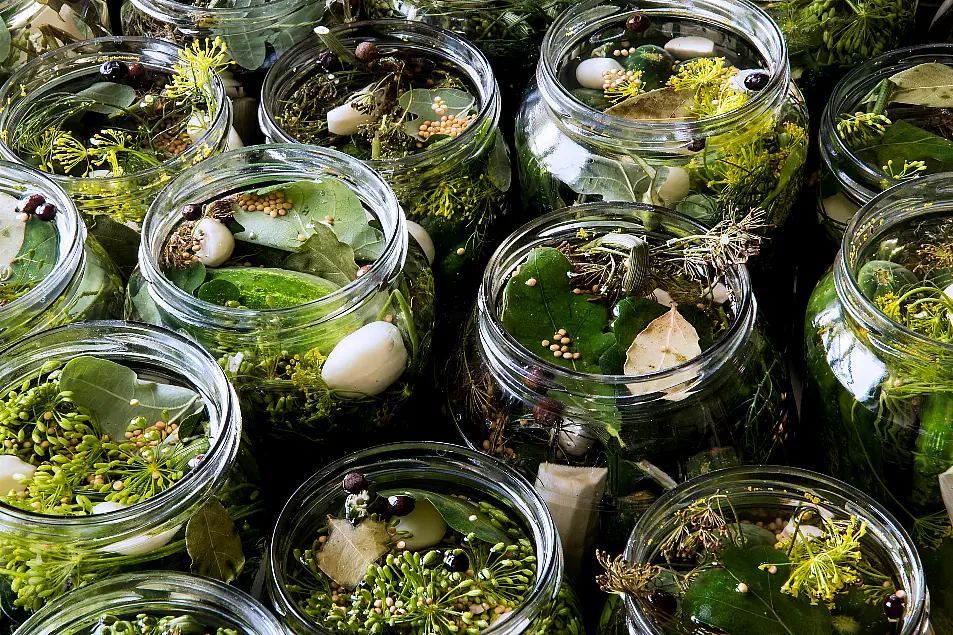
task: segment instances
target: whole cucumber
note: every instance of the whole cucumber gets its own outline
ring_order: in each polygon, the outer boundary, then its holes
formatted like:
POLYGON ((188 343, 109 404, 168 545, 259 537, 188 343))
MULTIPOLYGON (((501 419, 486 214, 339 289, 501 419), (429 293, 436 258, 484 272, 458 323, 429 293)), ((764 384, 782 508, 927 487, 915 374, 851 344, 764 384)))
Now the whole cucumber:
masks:
POLYGON ((656 45, 642 45, 623 59, 623 66, 628 70, 642 72, 641 79, 644 91, 649 91, 664 87, 672 73, 674 57, 663 48, 656 45))
POLYGON ((911 495, 911 502, 919 508, 935 508, 942 503, 939 485, 938 476, 953 466, 953 393, 937 392, 924 398, 920 411, 920 424, 914 456, 913 485, 911 495))

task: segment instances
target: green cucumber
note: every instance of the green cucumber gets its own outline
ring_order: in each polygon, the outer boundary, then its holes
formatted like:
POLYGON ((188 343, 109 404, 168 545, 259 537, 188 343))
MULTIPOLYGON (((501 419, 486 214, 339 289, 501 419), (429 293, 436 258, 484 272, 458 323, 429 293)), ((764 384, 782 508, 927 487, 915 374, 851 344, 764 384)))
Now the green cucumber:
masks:
POLYGON ((918 279, 910 270, 897 263, 884 260, 873 260, 866 263, 860 270, 857 276, 858 284, 866 297, 871 300, 888 293, 898 293, 904 286, 918 283, 918 279))
POLYGON ((919 508, 936 508, 942 501, 939 485, 938 476, 953 466, 953 393, 937 392, 925 397, 921 406, 919 416, 920 425, 915 447, 913 467, 913 485, 911 495, 911 502, 919 508))
MULTIPOLYGON (((226 267, 217 269, 207 268, 208 278, 204 286, 218 280, 230 283, 240 290, 240 303, 247 308, 256 310, 286 308, 307 303, 328 295, 339 288, 336 284, 317 276, 304 273, 280 269, 245 267, 226 267)), ((198 292, 202 294, 202 286, 198 292)))
POLYGON ((609 107, 609 103, 605 96, 604 91, 595 89, 583 88, 577 88, 570 91, 573 96, 579 101, 585 105, 596 110, 602 111, 609 107))
POLYGON ((623 66, 628 70, 642 72, 641 80, 645 92, 664 87, 673 71, 674 57, 663 48, 656 45, 644 45, 637 48, 634 52, 623 58, 623 66))

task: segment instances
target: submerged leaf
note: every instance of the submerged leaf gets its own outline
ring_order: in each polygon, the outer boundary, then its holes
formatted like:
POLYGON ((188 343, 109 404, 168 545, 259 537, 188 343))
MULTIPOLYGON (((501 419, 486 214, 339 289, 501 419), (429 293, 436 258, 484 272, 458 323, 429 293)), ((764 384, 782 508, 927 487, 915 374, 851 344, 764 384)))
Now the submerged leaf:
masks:
MULTIPOLYGON (((639 376, 662 371, 682 364, 700 355, 699 336, 694 327, 673 306, 666 314, 654 320, 636 337, 627 351, 627 356, 624 370, 626 375, 639 376)), ((663 390, 682 381, 688 377, 675 377, 629 385, 629 389, 632 394, 642 394, 663 390)))
POLYGON ((928 174, 953 170, 953 142, 915 126, 903 120, 898 120, 887 127, 886 133, 871 146, 857 151, 858 156, 879 172, 890 160, 898 169, 906 161, 923 160, 926 164, 928 174))
POLYGON ((354 256, 354 250, 348 245, 340 241, 331 228, 322 224, 318 224, 314 227, 315 232, 303 245, 301 250, 288 256, 282 264, 284 268, 320 277, 339 285, 344 286, 355 280, 358 269, 354 256))
POLYGON ((646 92, 629 98, 609 108, 605 112, 611 115, 632 121, 663 120, 682 120, 695 118, 691 112, 691 106, 694 102, 694 93, 690 91, 677 91, 672 88, 667 87, 646 92))
POLYGON ((389 536, 386 522, 369 519, 365 519, 355 527, 347 519, 328 516, 328 533, 327 540, 322 549, 315 554, 317 564, 324 573, 337 583, 349 589, 354 589, 364 580, 368 567, 389 551, 389 536))
POLYGON ((888 79, 897 87, 890 93, 890 101, 907 104, 938 108, 945 108, 953 106, 953 68, 943 64, 932 62, 917 65, 895 74, 888 79))
POLYGON ((164 271, 168 279, 177 287, 190 294, 194 293, 202 284, 206 277, 206 269, 203 263, 197 260, 193 260, 185 268, 170 267, 164 271))
POLYGON ((233 521, 227 510, 217 498, 211 497, 187 522, 185 537, 187 551, 191 559, 191 572, 228 583, 232 582, 241 572, 245 563, 241 540, 233 521))
POLYGON ((54 223, 42 221, 34 216, 25 223, 24 236, 20 250, 15 260, 11 262, 11 279, 26 283, 39 281, 48 275, 56 265, 58 254, 58 233, 54 223))
POLYGON ((443 116, 451 116, 458 117, 469 114, 475 103, 474 97, 465 91, 449 88, 439 89, 412 89, 401 94, 398 99, 398 105, 408 113, 417 117, 407 117, 404 126, 405 132, 414 139, 419 139, 420 125, 425 121, 433 121, 438 120, 443 116), (446 110, 438 115, 432 107, 438 97, 446 103, 446 110))
POLYGON ((128 85, 111 82, 98 82, 77 93, 77 96, 96 101, 89 107, 90 111, 106 114, 112 114, 130 107, 136 101, 137 97, 135 89, 128 85))
POLYGON ((323 297, 336 290, 338 286, 331 281, 312 275, 280 268, 242 267, 226 267, 208 270, 209 281, 199 288, 199 298, 219 305, 229 300, 236 300, 249 309, 260 310, 285 308, 304 304, 323 297), (239 294, 237 298, 224 286, 212 283, 227 283, 238 289, 239 294))
POLYGON ((509 536, 502 530, 492 524, 490 518, 475 505, 459 498, 448 496, 425 490, 411 489, 403 489, 382 493, 381 496, 406 495, 416 500, 425 500, 431 502, 448 526, 465 536, 471 533, 484 542, 495 544, 502 542, 508 544, 512 542, 509 536))

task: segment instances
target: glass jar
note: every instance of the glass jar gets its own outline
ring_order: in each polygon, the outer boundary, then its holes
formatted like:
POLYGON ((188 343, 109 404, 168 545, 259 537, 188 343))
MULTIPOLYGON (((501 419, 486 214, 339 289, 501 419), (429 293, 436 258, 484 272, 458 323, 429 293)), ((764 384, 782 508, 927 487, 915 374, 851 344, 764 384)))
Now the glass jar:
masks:
MULTIPOLYGON (((134 266, 139 235, 132 228, 138 229, 152 200, 172 177, 209 156, 225 151, 232 115, 231 106, 225 95, 225 86, 219 78, 215 78, 211 91, 216 110, 203 135, 173 159, 156 166, 127 175, 107 177, 75 177, 51 173, 50 178, 66 191, 82 214, 91 234, 98 239, 126 276, 134 266)), ((39 100, 78 82, 97 83, 101 66, 106 60, 121 60, 129 64, 140 62, 148 69, 171 73, 182 49, 161 40, 123 37, 97 39, 64 47, 21 67, 0 90, 0 100, 6 106, 0 113, 0 157, 13 162, 24 162, 9 144, 11 137, 33 105, 39 100)))
MULTIPOLYGON (((404 158, 366 161, 369 166, 382 175, 394 191, 409 220, 421 225, 432 241, 434 250, 429 254, 440 291, 438 302, 459 314, 472 300, 471 288, 476 284, 489 245, 497 239, 509 207, 506 193, 511 185, 511 170, 506 144, 498 128, 501 101, 498 87, 488 60, 473 44, 451 32, 424 24, 404 21, 383 20, 334 28, 333 33, 349 49, 366 40, 399 52, 417 51, 433 59, 444 59, 465 76, 476 95, 478 117, 457 137, 404 158), (479 196, 470 194, 471 187, 480 192, 479 196)), ((313 74, 318 58, 328 50, 321 42, 305 41, 280 59, 266 76, 259 117, 262 130, 271 142, 298 142, 278 124, 285 105, 313 74)))
POLYGON ((42 54, 57 48, 84 40, 112 35, 107 4, 104 0, 69 0, 51 4, 34 0, 6 0, 0 4, 0 79, 4 80, 24 64, 42 54))
POLYGON ((139 269, 129 282, 127 307, 133 319, 160 324, 189 335, 217 358, 240 394, 250 433, 269 449, 260 454, 275 465, 263 473, 274 474, 273 491, 284 491, 313 471, 314 465, 370 445, 389 435, 412 435, 414 430, 400 429, 398 416, 411 395, 428 360, 433 323, 433 278, 422 251, 409 246, 405 218, 392 192, 380 177, 359 161, 333 150, 295 144, 250 147, 214 158, 174 180, 157 198, 144 225, 139 269), (184 204, 273 184, 331 176, 347 185, 379 220, 386 244, 381 256, 357 280, 317 300, 288 308, 263 310, 225 307, 202 301, 174 285, 161 271, 159 262, 167 237, 180 220, 184 204), (399 327, 409 361, 399 379, 378 395, 359 397, 330 393, 322 379, 313 384, 306 372, 294 373, 302 358, 329 355, 344 337, 368 323, 389 317, 399 327), (308 450, 310 462, 288 463, 287 454, 291 447, 308 450))
POLYGON ((921 554, 928 583, 932 590, 935 635, 953 634, 953 581, 953 540, 948 512, 941 494, 946 471, 953 465, 953 457, 947 457, 949 418, 935 413, 933 405, 948 394, 953 377, 953 346, 924 336, 887 317, 863 292, 858 272, 872 253, 889 252, 894 238, 925 222, 953 216, 953 194, 947 174, 919 178, 879 194, 858 212, 849 226, 834 265, 818 283, 810 299, 805 320, 805 378, 802 408, 803 421, 811 422, 818 445, 817 465, 868 493, 893 511, 910 531, 921 554))
MULTIPOLYGON (((848 145, 838 132, 837 127, 844 115, 851 115, 864 109, 863 105, 883 81, 897 73, 921 64, 930 63, 953 65, 953 44, 929 44, 890 51, 856 67, 837 84, 821 118, 819 136, 819 147, 822 161, 821 176, 816 192, 817 208, 820 221, 826 235, 839 244, 846 228, 858 210, 865 205, 878 193, 900 181, 886 175, 882 166, 863 159, 848 145)), ((933 149, 924 149, 922 158, 936 157, 933 149)), ((932 166, 934 172, 947 171, 946 163, 932 166)))
POLYGON ((54 600, 42 611, 23 624, 18 632, 24 635, 45 635, 53 632, 62 635, 86 635, 105 613, 127 619, 143 613, 156 616, 175 615, 189 615, 207 626, 237 629, 241 635, 284 635, 284 631, 274 616, 247 594, 213 579, 180 573, 163 571, 124 574, 91 584, 54 600))
POLYGON ((0 347, 8 345, 30 334, 74 322, 121 317, 123 286, 116 267, 96 240, 87 236, 84 224, 74 205, 63 190, 46 175, 34 169, 18 164, 0 162, 0 193, 20 199, 24 194, 37 193, 56 206, 55 229, 58 236, 55 267, 38 283, 25 293, 0 306, 0 347))
POLYGON ((347 473, 358 471, 379 490, 386 486, 423 489, 440 493, 449 491, 491 504, 503 512, 521 528, 535 553, 535 577, 522 602, 506 618, 481 631, 489 635, 525 633, 552 633, 559 635, 583 633, 582 619, 572 589, 563 582, 562 552, 553 522, 544 502, 528 482, 498 461, 458 446, 440 443, 397 443, 375 447, 346 457, 324 468, 301 485, 282 510, 270 542, 268 589, 274 611, 289 630, 299 635, 309 635, 326 632, 300 608, 289 589, 291 568, 296 561, 293 550, 311 545, 316 530, 329 514, 339 514, 347 495, 340 484, 347 473))
POLYGON ((702 230, 699 224, 663 209, 638 204, 592 203, 552 212, 524 226, 502 243, 487 266, 474 311, 446 372, 449 412, 470 447, 491 453, 534 481, 553 511, 562 538, 568 569, 573 575, 592 555, 593 541, 618 552, 636 520, 661 492, 688 478, 724 466, 782 460, 794 440, 795 414, 785 364, 762 332, 747 270, 742 266, 726 270, 727 285, 732 291, 734 321, 704 353, 673 368, 640 376, 589 374, 563 367, 528 350, 504 329, 500 316, 501 290, 509 275, 534 247, 568 240, 582 232, 621 230, 662 240, 693 235, 702 230), (660 392, 657 381, 671 386, 660 392))
MULTIPOLYGON (((163 328, 113 321, 76 324, 35 334, 1 351, 0 374, 3 394, 50 369, 49 361, 63 362, 86 355, 119 363, 150 376, 187 385, 202 397, 209 419, 211 448, 182 481, 142 502, 107 513, 79 516, 56 516, 30 512, 8 505, 0 505, 0 555, 7 565, 0 573, 0 607, 4 624, 17 623, 50 601, 72 589, 131 570, 150 569, 188 570, 193 538, 187 535, 188 520, 216 499, 225 506, 242 542, 245 565, 237 582, 250 587, 260 553, 258 515, 262 510, 253 462, 241 445, 242 423, 235 393, 215 360, 193 343, 163 328)), ((202 549, 201 537, 195 545, 202 549)))
MULTIPOLYGON (((844 482, 806 470, 767 465, 720 470, 680 485, 657 500, 635 526, 625 551, 625 559, 633 563, 658 562, 661 547, 673 530, 675 514, 687 508, 695 501, 712 496, 727 496, 734 514, 765 518, 765 512, 784 518, 792 518, 806 509, 819 511, 822 518, 838 521, 849 521, 852 516, 866 524, 866 537, 863 541, 884 565, 892 569, 897 587, 906 593, 904 616, 889 632, 899 635, 925 635, 930 632, 930 595, 923 577, 920 560, 910 537, 893 516, 868 496, 844 482)), ((634 596, 626 595, 624 599, 625 612, 621 617, 631 635, 659 635, 667 633, 634 596)), ((862 635, 870 631, 839 629, 834 632, 852 632, 862 635)), ((797 620, 797 614, 784 617, 790 623, 797 620)), ((892 591, 885 588, 884 596, 892 591)), ((856 623, 846 625, 859 628, 856 623)))

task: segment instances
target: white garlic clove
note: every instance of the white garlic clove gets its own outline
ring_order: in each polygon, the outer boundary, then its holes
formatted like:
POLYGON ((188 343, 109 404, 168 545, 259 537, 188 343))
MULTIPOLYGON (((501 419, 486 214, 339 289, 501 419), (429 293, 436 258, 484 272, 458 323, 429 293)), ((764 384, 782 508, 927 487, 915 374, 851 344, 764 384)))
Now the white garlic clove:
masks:
POLYGON ((407 531, 413 535, 408 538, 401 538, 405 543, 406 550, 415 551, 433 546, 439 543, 446 533, 447 527, 446 523, 433 504, 426 500, 415 501, 414 510, 408 515, 400 517, 396 527, 397 531, 407 531))
POLYGON ((561 427, 557 441, 559 447, 568 457, 579 458, 585 455, 594 447, 596 440, 584 424, 569 423, 561 427))
MULTIPOLYGON (((816 526, 807 524, 802 522, 797 528, 799 539, 808 541, 822 538, 825 534, 824 530, 816 526)), ((779 538, 783 540, 791 539, 795 534, 795 526, 792 518, 786 525, 779 535, 779 538)))
POLYGON ((128 505, 111 501, 105 501, 92 506, 92 515, 97 515, 115 512, 128 507, 128 505))
POLYGON ((377 320, 366 325, 342 339, 331 352, 323 366, 321 375, 328 388, 347 398, 357 398, 368 395, 372 396, 381 393, 399 379, 406 367, 408 355, 399 330, 393 323, 377 320))
POLYGON ((670 40, 665 44, 664 49, 671 54, 678 60, 686 60, 697 57, 711 57, 714 55, 715 43, 710 39, 699 36, 684 36, 674 38, 670 40))
POLYGON ((196 225, 194 235, 199 240, 200 249, 196 254, 200 262, 209 267, 218 267, 225 263, 231 256, 235 247, 235 240, 230 230, 220 221, 210 218, 204 218, 196 225))
POLYGON ((667 168, 664 181, 657 187, 657 194, 664 206, 671 208, 683 200, 688 196, 690 189, 690 176, 688 171, 683 168, 674 166, 667 168))
POLYGON ((608 71, 622 70, 623 66, 615 60, 610 58, 595 57, 584 60, 576 67, 575 73, 577 82, 583 87, 593 89, 602 89, 605 81, 603 74, 608 71))
POLYGON ((645 297, 648 299, 653 299, 658 303, 665 306, 672 306, 673 300, 668 292, 660 288, 656 288, 645 297))
POLYGON ((727 302, 730 297, 729 291, 725 284, 718 282, 708 290, 705 297, 711 299, 714 304, 721 305, 727 302))
MULTIPOLYGON (((131 537, 103 547, 101 550, 122 555, 133 556, 148 553, 164 546, 170 542, 179 530, 180 526, 175 527, 155 534, 131 537)), ((129 506, 119 502, 105 501, 92 506, 92 513, 96 515, 105 514, 121 510, 129 506)))
POLYGON ((845 224, 850 222, 856 214, 860 207, 848 198, 843 193, 839 192, 830 197, 823 199, 823 206, 825 214, 832 219, 845 224))
POLYGON ((370 85, 356 93, 343 104, 334 108, 327 112, 328 131, 332 134, 339 135, 351 135, 357 133, 360 126, 372 122, 375 118, 373 114, 369 114, 354 108, 351 104, 359 98, 367 100, 369 92, 373 90, 374 86, 370 85))
POLYGON ((23 461, 17 457, 12 455, 2 455, 0 458, 0 496, 6 496, 11 492, 18 493, 26 491, 28 487, 20 481, 31 480, 37 468, 31 464, 23 461))
POLYGON ((435 249, 433 241, 426 230, 420 225, 415 222, 407 220, 407 229, 412 238, 417 242, 427 257, 428 263, 432 264, 435 256, 435 249))
POLYGON ((228 133, 226 145, 226 150, 233 150, 245 147, 244 143, 234 127, 230 127, 228 133))

